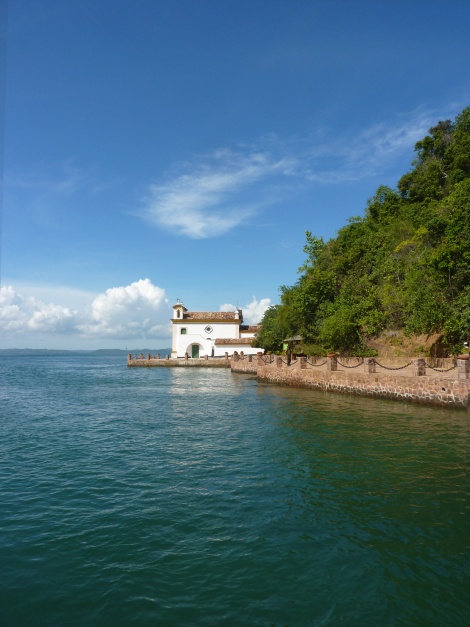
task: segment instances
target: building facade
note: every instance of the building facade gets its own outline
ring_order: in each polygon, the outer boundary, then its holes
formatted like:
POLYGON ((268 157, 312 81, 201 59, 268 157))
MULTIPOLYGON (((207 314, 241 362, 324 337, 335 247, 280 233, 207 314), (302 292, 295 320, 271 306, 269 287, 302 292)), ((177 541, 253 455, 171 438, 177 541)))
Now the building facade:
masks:
POLYGON ((243 351, 246 354, 255 354, 264 350, 251 346, 259 327, 255 326, 243 325, 242 309, 238 309, 232 312, 191 312, 180 302, 173 306, 172 331, 172 357, 184 357, 187 353, 190 358, 213 357, 222 357, 227 353, 232 356, 235 351, 239 352, 243 351))

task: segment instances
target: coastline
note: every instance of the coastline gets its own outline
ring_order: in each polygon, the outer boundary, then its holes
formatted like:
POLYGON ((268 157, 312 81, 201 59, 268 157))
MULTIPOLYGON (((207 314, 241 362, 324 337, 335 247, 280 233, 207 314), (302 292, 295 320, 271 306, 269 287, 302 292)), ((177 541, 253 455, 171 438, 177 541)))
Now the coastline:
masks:
POLYGON ((265 357, 249 359, 249 356, 235 356, 232 365, 232 372, 254 375, 261 381, 274 384, 379 398, 467 410, 469 406, 469 386, 470 382, 467 362, 458 359, 455 368, 439 371, 432 369, 421 368, 423 360, 415 360, 404 374, 405 368, 400 369, 392 368, 383 372, 369 372, 371 365, 367 362, 344 366, 355 371, 336 370, 336 359, 327 358, 323 364, 312 364, 303 358, 293 361, 289 367, 283 357, 276 357, 270 360, 265 357), (398 375, 394 370, 404 373, 398 375))
POLYGON ((282 356, 260 355, 245 355, 242 353, 220 358, 211 358, 207 357, 199 359, 162 357, 141 354, 139 357, 128 354, 127 367, 136 367, 230 368, 232 372, 253 375, 265 383, 378 398, 466 410, 469 406, 470 386, 469 362, 457 359, 451 367, 438 369, 426 363, 424 359, 414 359, 402 366, 388 366, 371 359, 344 364, 334 357, 328 357, 320 363, 303 358, 295 359, 290 365, 282 356))

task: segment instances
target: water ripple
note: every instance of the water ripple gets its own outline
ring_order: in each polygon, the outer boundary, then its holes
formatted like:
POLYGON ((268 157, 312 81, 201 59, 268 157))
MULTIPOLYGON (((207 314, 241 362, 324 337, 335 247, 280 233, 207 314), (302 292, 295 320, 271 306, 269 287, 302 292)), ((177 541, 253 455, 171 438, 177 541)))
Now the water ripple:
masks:
POLYGON ((256 384, 254 380, 222 370, 128 369, 116 358, 77 355, 57 357, 7 358, 0 367, 0 529, 0 624, 5 625, 118 625, 155 623, 181 625, 366 625, 397 624, 458 625, 468 623, 468 598, 465 583, 468 486, 467 474, 468 414, 256 384))

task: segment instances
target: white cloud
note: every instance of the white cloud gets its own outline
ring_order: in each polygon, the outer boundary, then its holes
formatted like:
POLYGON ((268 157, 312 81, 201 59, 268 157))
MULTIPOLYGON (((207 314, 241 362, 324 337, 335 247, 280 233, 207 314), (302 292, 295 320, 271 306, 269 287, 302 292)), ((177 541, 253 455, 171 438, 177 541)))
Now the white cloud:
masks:
MULTIPOLYGON (((243 318, 245 323, 253 325, 259 324, 263 316, 264 312, 268 309, 271 304, 271 299, 265 298, 258 301, 254 295, 253 300, 243 308, 243 318)), ((237 309, 234 305, 227 303, 220 306, 219 311, 233 311, 237 309)))
POLYGON ((127 286, 110 288, 103 294, 98 295, 91 304, 90 317, 79 329, 86 335, 90 335, 117 338, 130 338, 135 337, 144 338, 160 337, 164 335, 169 335, 169 326, 170 310, 163 289, 152 284, 149 279, 142 279, 127 286))
POLYGON ((85 310, 80 312, 58 304, 44 302, 32 296, 24 296, 11 285, 0 288, 0 331, 8 332, 8 337, 28 335, 32 338, 39 334, 53 338, 64 334, 74 336, 78 339, 141 339, 164 338, 170 336, 170 322, 171 313, 163 289, 152 284, 149 279, 142 279, 127 286, 109 288, 106 292, 95 297, 85 310))
POLYGON ((245 307, 243 311, 244 320, 249 324, 259 324, 263 316, 264 312, 268 309, 271 304, 271 299, 267 298, 262 299, 258 301, 254 295, 253 300, 248 304, 245 307))
POLYGON ((33 297, 26 297, 16 292, 13 286, 0 287, 0 329, 12 333, 38 332, 67 333, 73 331, 76 313, 69 308, 51 303, 47 304, 33 297))
POLYGON ((168 177, 162 183, 150 185, 142 216, 153 225, 183 236, 198 239, 220 236, 237 227, 248 223, 249 219, 263 207, 285 200, 291 193, 294 185, 305 186, 307 182, 332 185, 376 176, 396 163, 407 152, 411 155, 416 141, 423 137, 438 117, 452 117, 453 111, 445 113, 420 109, 398 116, 386 123, 374 123, 355 132, 346 131, 339 136, 320 128, 306 136, 283 139, 271 133, 251 145, 239 146, 237 150, 222 148, 210 154, 195 157, 193 161, 182 166, 184 173, 168 177))
POLYGON ((250 190, 252 185, 276 174, 287 173, 291 166, 287 159, 274 160, 268 153, 252 151, 247 154, 236 153, 226 149, 217 151, 195 166, 193 173, 180 175, 160 185, 154 185, 150 187, 145 216, 151 223, 176 233, 197 239, 219 236, 246 222, 255 213, 256 203, 252 200, 241 199, 240 196, 250 190))
POLYGON ((236 310, 237 308, 237 307, 231 304, 227 303, 219 306, 219 311, 224 312, 231 312, 236 310))

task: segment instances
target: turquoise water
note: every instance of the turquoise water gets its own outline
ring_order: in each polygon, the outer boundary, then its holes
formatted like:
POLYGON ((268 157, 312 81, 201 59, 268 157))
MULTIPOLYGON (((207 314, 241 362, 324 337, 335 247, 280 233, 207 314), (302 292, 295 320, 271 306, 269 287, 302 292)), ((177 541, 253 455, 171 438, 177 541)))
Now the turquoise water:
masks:
POLYGON ((66 356, 4 357, 0 366, 0 620, 1 626, 36 625, 460 625, 470 624, 468 577, 468 413, 261 385, 255 379, 223 370, 190 369, 127 369, 122 357, 75 355, 66 356))

